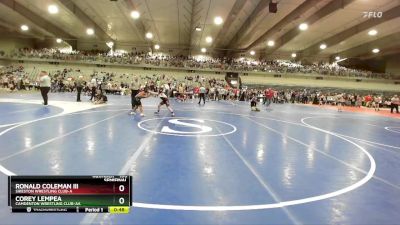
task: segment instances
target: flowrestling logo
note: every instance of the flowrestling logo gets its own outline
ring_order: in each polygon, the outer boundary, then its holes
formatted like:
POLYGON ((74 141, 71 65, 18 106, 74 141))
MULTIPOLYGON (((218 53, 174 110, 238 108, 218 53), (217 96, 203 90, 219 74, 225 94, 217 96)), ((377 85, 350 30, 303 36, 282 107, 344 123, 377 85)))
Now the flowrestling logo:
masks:
POLYGON ((381 11, 364 11, 363 14, 363 18, 382 18, 383 16, 383 12, 381 11))
POLYGON ((177 136, 218 136, 227 135, 233 133, 237 130, 236 127, 231 124, 224 122, 215 120, 207 119, 183 118, 174 118, 157 118, 149 119, 142 121, 138 123, 138 127, 146 131, 158 134, 177 136))

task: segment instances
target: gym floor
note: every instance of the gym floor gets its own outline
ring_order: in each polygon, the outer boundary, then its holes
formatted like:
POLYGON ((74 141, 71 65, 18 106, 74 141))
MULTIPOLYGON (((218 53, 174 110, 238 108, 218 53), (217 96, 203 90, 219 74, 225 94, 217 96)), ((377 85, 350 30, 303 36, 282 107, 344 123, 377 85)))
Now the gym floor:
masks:
POLYGON ((75 95, 67 93, 51 93, 48 107, 42 106, 39 94, 3 94, 0 98, 0 203, 0 224, 214 224, 398 224, 400 220, 400 119, 352 112, 340 112, 330 109, 291 104, 260 106, 261 112, 252 112, 247 102, 206 102, 205 106, 190 102, 181 103, 170 99, 177 117, 171 118, 169 113, 164 107, 158 116, 153 115, 160 99, 152 98, 143 100, 146 117, 128 115, 130 108, 130 96, 109 96, 109 104, 93 106, 86 98, 80 103, 74 102, 75 95), (7 205, 7 175, 131 175, 133 179, 133 205, 130 215, 99 214, 12 214, 7 205))

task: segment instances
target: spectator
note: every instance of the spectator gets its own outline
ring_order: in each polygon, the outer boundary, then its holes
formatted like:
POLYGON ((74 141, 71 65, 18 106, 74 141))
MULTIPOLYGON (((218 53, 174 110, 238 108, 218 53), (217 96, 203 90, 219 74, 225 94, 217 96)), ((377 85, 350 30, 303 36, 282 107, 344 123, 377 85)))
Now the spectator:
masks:
POLYGON ((400 103, 399 97, 396 95, 394 95, 391 99, 391 113, 393 113, 394 109, 396 109, 396 113, 399 113, 399 109, 398 107, 400 103))

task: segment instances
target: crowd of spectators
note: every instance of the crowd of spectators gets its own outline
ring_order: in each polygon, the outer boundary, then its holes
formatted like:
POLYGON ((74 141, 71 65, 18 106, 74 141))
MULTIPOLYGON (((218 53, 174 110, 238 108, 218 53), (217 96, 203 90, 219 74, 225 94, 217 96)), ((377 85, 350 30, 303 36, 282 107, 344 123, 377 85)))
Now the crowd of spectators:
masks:
MULTIPOLYGON (((229 86, 224 79, 214 77, 195 75, 189 75, 180 80, 172 76, 167 76, 164 74, 156 74, 143 76, 131 74, 119 74, 111 72, 100 71, 89 74, 83 82, 82 92, 89 96, 95 88, 96 95, 103 96, 108 94, 129 95, 130 89, 133 88, 133 81, 138 82, 142 88, 147 87, 149 90, 157 92, 160 88, 170 97, 175 98, 179 101, 189 101, 198 97, 200 85, 206 87, 206 96, 209 101, 249 101, 255 97, 264 104, 268 105, 272 103, 280 104, 289 103, 329 105, 336 105, 340 103, 344 105, 358 107, 363 106, 377 108, 391 106, 393 95, 388 95, 373 93, 363 94, 344 91, 314 90, 309 89, 283 88, 236 88, 229 86), (121 80, 125 77, 125 81, 121 80)), ((0 79, 3 88, 7 88, 11 91, 38 88, 38 84, 35 77, 30 78, 22 66, 9 66, 1 68, 0 73, 0 79)), ((51 78, 51 92, 73 92, 77 90, 77 85, 76 80, 82 76, 79 69, 75 70, 66 68, 49 74, 51 78)))
POLYGON ((230 58, 192 57, 188 56, 172 56, 157 54, 151 54, 143 52, 139 52, 112 54, 107 52, 95 51, 73 51, 69 53, 63 53, 55 49, 17 49, 6 56, 16 58, 36 58, 52 60, 79 61, 102 63, 141 65, 147 65, 163 67, 172 67, 196 69, 228 70, 242 72, 257 71, 273 73, 293 73, 312 74, 347 77, 376 78, 383 78, 390 79, 394 75, 386 73, 375 73, 370 71, 346 68, 335 63, 331 64, 325 63, 316 63, 309 65, 303 65, 297 62, 281 60, 257 60, 246 58, 238 58, 234 59, 230 58))
POLYGON ((38 86, 38 84, 35 80, 31 79, 30 75, 25 71, 23 66, 6 66, 8 67, 4 67, 0 68, 0 84, 3 89, 8 89, 9 91, 24 90, 30 90, 33 88, 38 86))
POLYGON ((378 104, 380 108, 381 107, 388 107, 391 105, 391 101, 392 95, 387 95, 375 93, 366 94, 362 94, 346 91, 338 92, 334 92, 323 90, 297 89, 280 89, 274 90, 270 88, 265 89, 251 89, 244 92, 245 96, 249 96, 256 95, 261 103, 268 105, 272 103, 276 103, 280 104, 287 103, 315 104, 316 105, 337 105, 341 103, 347 106, 361 107, 362 106, 375 108, 378 104))

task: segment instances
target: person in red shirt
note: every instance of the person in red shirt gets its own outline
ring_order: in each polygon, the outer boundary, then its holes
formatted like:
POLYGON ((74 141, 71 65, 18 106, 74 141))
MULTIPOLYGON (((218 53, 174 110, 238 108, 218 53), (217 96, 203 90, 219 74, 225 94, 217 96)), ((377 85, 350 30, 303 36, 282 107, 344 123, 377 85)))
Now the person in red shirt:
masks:
POLYGON ((233 91, 234 95, 234 100, 237 100, 238 96, 238 90, 236 87, 233 91))
POLYGON ((274 91, 270 88, 265 91, 265 95, 266 99, 265 98, 266 102, 266 106, 268 107, 271 103, 272 101, 272 99, 274 96, 274 91))
POLYGON ((198 88, 197 86, 193 88, 194 97, 197 98, 199 94, 199 86, 198 88))
POLYGON ((368 96, 365 96, 365 105, 366 107, 370 107, 372 101, 372 97, 370 95, 366 95, 368 96))

